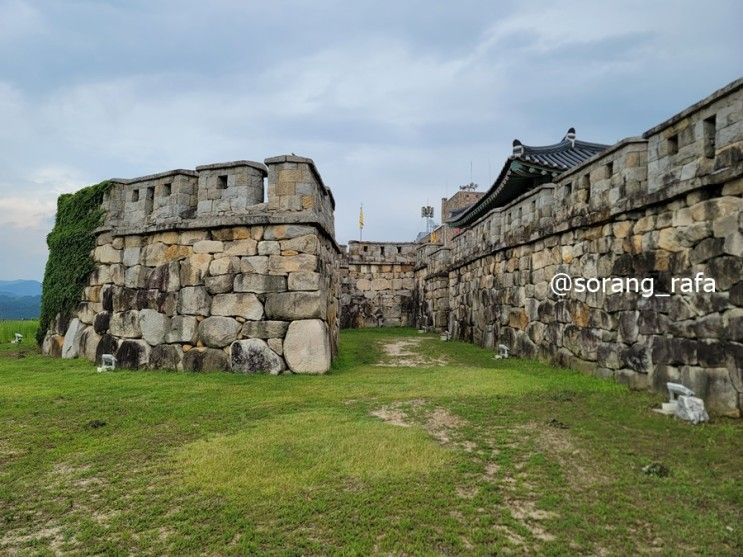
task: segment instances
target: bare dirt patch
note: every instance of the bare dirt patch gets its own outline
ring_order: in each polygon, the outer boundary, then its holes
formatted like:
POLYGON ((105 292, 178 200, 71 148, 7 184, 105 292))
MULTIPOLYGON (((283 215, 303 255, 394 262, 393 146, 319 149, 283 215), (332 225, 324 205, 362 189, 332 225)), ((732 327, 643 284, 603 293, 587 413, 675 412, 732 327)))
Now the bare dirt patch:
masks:
POLYGON ((479 490, 476 486, 469 486, 465 487, 461 486, 458 486, 455 491, 458 497, 465 499, 472 499, 478 494, 479 490))
POLYGON ((512 499, 506 498, 504 501, 509 510, 511 516, 527 529, 537 540, 544 541, 551 541, 555 539, 555 536, 548 532, 541 522, 558 517, 558 513, 537 509, 534 501, 519 499, 512 499))
POLYGON ((378 367, 420 367, 443 366, 447 365, 448 361, 444 358, 434 358, 421 353, 420 346, 423 339, 419 338, 408 338, 406 339, 398 339, 381 344, 383 355, 382 361, 375 364, 378 367))
POLYGON ((446 444, 451 442, 451 435, 453 431, 461 427, 465 422, 460 418, 454 415, 444 408, 438 407, 426 415, 426 419, 425 426, 428 432, 442 444, 446 444))
POLYGON ((20 553, 22 549, 30 544, 35 546, 41 542, 45 543, 47 549, 54 555, 58 555, 62 554, 61 548, 64 542, 64 538, 61 526, 47 526, 31 531, 24 529, 20 529, 7 532, 0 539, 0 549, 2 553, 12 555, 20 553))
POLYGON ((0 465, 22 454, 22 451, 14 449, 9 442, 0 439, 0 465))
POLYGON ((500 468, 498 464, 494 462, 488 462, 485 467, 485 470, 482 478, 488 481, 492 481, 496 476, 499 472, 500 468))
POLYGON ((504 525, 499 524, 494 526, 494 529, 502 533, 506 538, 510 544, 518 547, 522 547, 526 545, 524 538, 517 533, 512 530, 504 525))
POLYGON ((401 410, 386 407, 372 411, 370 414, 381 419, 385 422, 392 425, 404 427, 408 427, 412 424, 406 421, 408 417, 406 413, 401 410))
POLYGON ((446 445, 451 443, 468 452, 473 450, 475 444, 465 440, 454 440, 455 432, 468 422, 453 414, 443 407, 425 408, 426 401, 418 399, 394 402, 380 408, 371 411, 370 414, 392 425, 403 427, 408 427, 416 423, 421 424, 430 435, 440 443, 446 445))
POLYGON ((586 489, 611 481, 610 477, 603 473, 595 461, 591 461, 576 443, 573 435, 570 430, 546 426, 538 423, 529 423, 524 426, 524 430, 536 441, 537 447, 549 457, 554 458, 559 464, 569 485, 575 489, 586 489))

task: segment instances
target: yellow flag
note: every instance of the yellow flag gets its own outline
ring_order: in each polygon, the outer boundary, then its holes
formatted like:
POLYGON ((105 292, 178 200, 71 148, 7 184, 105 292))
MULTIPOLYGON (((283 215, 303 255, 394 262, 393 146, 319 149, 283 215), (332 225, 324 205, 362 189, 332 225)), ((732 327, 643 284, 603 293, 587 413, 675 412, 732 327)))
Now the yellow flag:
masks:
POLYGON ((432 243, 436 243, 437 241, 437 236, 435 231, 432 231, 430 237, 430 242, 432 243))
POLYGON ((363 204, 360 208, 359 219, 359 228, 362 229, 363 229, 364 225, 364 221, 363 204))

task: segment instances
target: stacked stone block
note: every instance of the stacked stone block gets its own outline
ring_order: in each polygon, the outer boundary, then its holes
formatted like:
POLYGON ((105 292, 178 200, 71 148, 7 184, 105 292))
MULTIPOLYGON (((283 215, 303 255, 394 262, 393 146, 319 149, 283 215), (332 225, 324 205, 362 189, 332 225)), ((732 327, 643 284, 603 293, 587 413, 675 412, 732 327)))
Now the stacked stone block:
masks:
POLYGON ((284 155, 267 159, 265 164, 269 165, 268 176, 268 209, 272 211, 278 211, 290 213, 300 212, 310 216, 319 223, 327 231, 329 235, 334 236, 334 211, 335 203, 331 192, 323 185, 321 177, 311 159, 294 155, 284 155))
MULTIPOLYGON (((110 209, 123 199, 123 210, 110 210, 104 226, 99 229, 92 257, 96 265, 75 316, 66 323, 59 318, 42 345, 45 353, 100 361, 102 353, 115 354, 121 367, 264 372, 326 373, 337 350, 339 281, 338 274, 338 248, 329 232, 313 213, 270 210, 263 201, 263 178, 267 173, 262 164, 241 162, 198 167, 198 202, 196 214, 174 222, 131 216, 136 206, 126 201, 127 188, 142 187, 142 180, 120 181, 121 191, 105 201, 110 209)), ((310 158, 295 166, 316 177, 314 196, 329 196, 310 158)), ((284 185, 273 183, 273 192, 284 185)))
POLYGON ((106 210, 110 221, 124 222, 136 226, 143 226, 151 222, 166 223, 192 217, 196 209, 197 201, 198 173, 188 170, 174 170, 129 180, 121 179, 113 179, 111 188, 105 198, 103 205, 106 210))
POLYGON ((427 246, 420 250, 415 274, 420 322, 449 330, 453 337, 492 347, 505 343, 516 355, 539 358, 616 379, 635 387, 664 391, 667 380, 684 383, 705 399, 713 413, 740 417, 743 406, 743 80, 739 80, 638 137, 626 139, 549 183, 525 193, 507 205, 495 209, 454 238, 447 250, 427 246), (677 293, 670 296, 644 297, 637 293, 569 293, 561 298, 550 291, 550 280, 559 272, 575 277, 652 277, 659 294, 669 294, 672 278, 696 276, 700 272, 716 281, 715 293, 677 293), (448 305, 450 318, 444 327, 435 315, 448 305), (448 285, 448 303, 442 303, 443 275, 448 285))
POLYGON ((196 168, 198 178, 197 215, 202 216, 232 214, 240 212, 264 202, 264 181, 267 171, 263 164, 250 161, 237 161, 230 163, 220 163, 200 166, 196 168))
POLYGON ((417 244, 406 243, 357 242, 352 240, 348 246, 343 262, 342 283, 342 326, 348 328, 387 326, 401 326, 412 325, 414 321, 414 304, 413 300, 415 259, 417 244))

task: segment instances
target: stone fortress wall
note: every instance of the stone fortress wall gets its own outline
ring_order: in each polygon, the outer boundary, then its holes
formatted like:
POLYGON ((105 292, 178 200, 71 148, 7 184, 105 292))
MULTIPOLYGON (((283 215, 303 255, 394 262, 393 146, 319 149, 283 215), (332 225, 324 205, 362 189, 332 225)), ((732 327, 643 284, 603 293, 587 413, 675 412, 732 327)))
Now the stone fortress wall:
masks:
POLYGON ((738 80, 641 135, 624 140, 501 206, 495 207, 453 237, 442 235, 442 244, 352 242, 343 250, 334 242, 334 201, 311 160, 291 155, 266 159, 265 164, 243 161, 179 170, 128 180, 115 180, 104 202, 107 219, 97 233, 96 268, 72 321, 57 320, 42 343, 45 353, 98 359, 102 353, 115 353, 124 367, 324 372, 336 353, 339 326, 413 325, 449 332, 450 336, 488 347, 506 344, 515 355, 538 358, 614 378, 636 388, 663 390, 667 380, 680 381, 705 398, 712 413, 740 416, 743 406, 743 80, 738 80), (672 279, 703 274, 716 280, 716 293, 644 297, 637 293, 568 293, 561 297, 550 291, 550 281, 558 272, 581 278, 629 277, 654 278, 657 293, 668 294, 672 279))
POLYGON ((743 409, 743 80, 738 80, 638 137, 629 138, 500 207, 491 210, 443 246, 418 245, 415 266, 415 306, 409 315, 417 326, 449 331, 451 337, 490 347, 505 343, 515 355, 540 359, 613 378, 634 388, 664 391, 666 381, 680 381, 704 397, 711 412, 738 417, 743 409), (700 272, 716 280, 716 293, 645 297, 635 293, 569 293, 561 298, 550 291, 550 280, 559 272, 575 277, 654 277, 657 293, 669 293, 673 277, 692 277, 700 272))
POLYGON ((350 241, 341 260, 341 322, 343 328, 352 328, 376 326, 408 326, 413 324, 412 314, 414 287, 414 268, 417 244, 413 243, 395 243, 350 241))
POLYGON ((92 254, 96 265, 74 318, 67 322, 58 320, 47 334, 42 347, 45 353, 100 361, 102 353, 114 353, 121 367, 182 369, 320 373, 327 371, 336 353, 339 324, 339 249, 334 239, 334 200, 311 159, 291 155, 266 159, 264 164, 246 161, 201 166, 192 170, 176 170, 129 180, 115 179, 104 200, 105 222, 97 231, 97 246, 92 254), (267 197, 263 192, 267 176, 267 197))

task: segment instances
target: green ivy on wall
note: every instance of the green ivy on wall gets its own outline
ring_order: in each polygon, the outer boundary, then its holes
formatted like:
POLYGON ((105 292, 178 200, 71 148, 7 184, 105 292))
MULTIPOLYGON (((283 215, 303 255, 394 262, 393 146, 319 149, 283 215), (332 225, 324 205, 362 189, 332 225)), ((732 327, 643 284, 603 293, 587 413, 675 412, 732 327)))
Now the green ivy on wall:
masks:
POLYGON ((44 276, 39 327, 37 331, 37 340, 40 344, 57 313, 69 317, 80 302, 83 290, 87 285, 90 273, 94 270, 94 264, 91 254, 96 242, 94 231, 101 223, 104 213, 101 207, 104 195, 110 189, 110 182, 105 181, 98 184, 87 187, 72 194, 63 194, 58 198, 55 224, 47 239, 49 254, 44 276))

